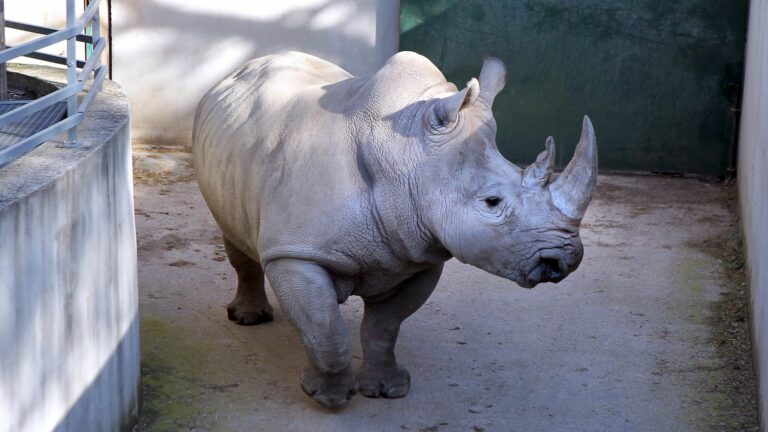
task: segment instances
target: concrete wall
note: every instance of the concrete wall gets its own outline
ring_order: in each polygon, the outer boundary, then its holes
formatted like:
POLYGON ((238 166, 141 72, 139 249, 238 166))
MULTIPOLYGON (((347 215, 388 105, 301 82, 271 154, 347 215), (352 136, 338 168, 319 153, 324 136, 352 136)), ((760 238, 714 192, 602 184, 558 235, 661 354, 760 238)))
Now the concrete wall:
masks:
MULTIPOLYGON (((54 0, 26 0, 24 1, 4 1, 5 12, 4 16, 8 20, 22 22, 55 29, 61 29, 66 27, 66 2, 54 0)), ((7 44, 13 46, 40 36, 33 33, 7 28, 6 33, 7 44)), ((49 54, 65 56, 66 42, 61 42, 40 50, 49 54)), ((43 63, 35 60, 25 60, 21 58, 13 62, 22 61, 35 64, 43 63)), ((82 2, 76 2, 78 9, 78 14, 82 12, 82 2)), ((80 55, 84 55, 82 49, 80 55)))
POLYGON ((78 149, 57 148, 57 142, 49 142, 0 170, 0 431, 106 431, 129 430, 138 413, 139 357, 138 301, 130 142, 127 99, 114 83, 108 83, 96 100, 77 134, 86 147, 78 149))
POLYGON ((762 429, 768 431, 768 0, 753 0, 751 4, 746 59, 746 68, 739 153, 739 186, 742 220, 747 262, 748 277, 751 293, 753 329, 761 398, 760 402, 762 429))
MULTIPOLYGON (((154 143, 189 144, 194 110, 201 96, 220 79, 246 61, 267 54, 290 50, 305 51, 338 64, 354 74, 370 74, 381 66, 386 59, 397 51, 399 36, 399 0, 291 0, 269 1, 236 0, 224 1, 196 0, 112 0, 113 44, 113 79, 121 85, 131 101, 132 133, 134 139, 154 143)), ((63 28, 65 23, 65 5, 61 0, 26 0, 6 2, 6 18, 56 28, 63 28)), ((8 44, 14 45, 31 37, 28 33, 8 30, 8 44)), ((44 51, 63 56, 65 44, 61 43, 44 51)), ((102 1, 102 30, 106 35, 106 1, 102 1)), ((80 11, 82 2, 76 2, 80 11)))
POLYGON ((194 111, 201 96, 214 84, 234 69, 248 60, 267 54, 290 50, 305 51, 336 63, 354 74, 368 74, 378 69, 388 57, 396 52, 399 35, 399 0, 299 0, 259 1, 239 0, 214 2, 206 0, 113 0, 113 78, 123 86, 131 101, 134 139, 156 143, 172 143, 189 144, 194 111))
POLYGON ((553 135, 558 145, 556 165, 564 168, 577 143, 568 137, 579 136, 582 114, 589 113, 600 138, 600 170, 639 172, 666 172, 716 176, 726 174, 733 136, 732 101, 726 86, 742 82, 744 43, 749 0, 641 0, 580 0, 512 1, 402 0, 401 49, 416 51, 430 58, 451 81, 461 86, 478 73, 482 54, 494 55, 508 66, 507 87, 494 99, 493 112, 499 127, 496 141, 502 154, 512 161, 528 165, 542 149, 542 137, 553 135))

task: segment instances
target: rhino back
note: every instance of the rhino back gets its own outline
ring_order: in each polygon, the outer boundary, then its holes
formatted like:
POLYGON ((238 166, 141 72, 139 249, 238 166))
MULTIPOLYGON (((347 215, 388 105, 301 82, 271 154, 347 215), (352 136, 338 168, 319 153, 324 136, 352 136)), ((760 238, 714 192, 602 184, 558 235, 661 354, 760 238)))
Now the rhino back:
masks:
POLYGON ((357 169, 353 132, 349 122, 350 96, 364 86, 364 79, 354 79, 344 69, 306 54, 288 53, 260 58, 248 63, 217 84, 201 101, 198 107, 193 135, 193 154, 200 189, 214 216, 226 236, 245 252, 262 261, 283 256, 312 258, 318 256, 330 257, 336 241, 349 233, 338 233, 339 229, 358 231, 368 223, 361 220, 368 204, 365 180, 357 169))

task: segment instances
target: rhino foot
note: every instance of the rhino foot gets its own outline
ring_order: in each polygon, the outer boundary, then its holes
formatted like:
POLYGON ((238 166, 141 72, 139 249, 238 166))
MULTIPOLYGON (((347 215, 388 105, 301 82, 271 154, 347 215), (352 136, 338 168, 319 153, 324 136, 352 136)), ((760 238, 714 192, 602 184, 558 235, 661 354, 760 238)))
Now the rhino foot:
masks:
POLYGON ((302 390, 308 395, 312 397, 322 406, 329 409, 339 409, 348 404, 352 397, 357 391, 355 380, 351 365, 349 365, 343 371, 336 373, 324 373, 311 366, 304 370, 301 375, 300 380, 302 390))
POLYGON ((273 321, 273 308, 269 305, 263 307, 262 305, 250 303, 239 299, 236 299, 228 305, 227 310, 229 320, 233 321, 238 324, 247 326, 260 324, 261 323, 273 321))
POLYGON ((358 374, 358 385, 360 393, 365 397, 374 398, 382 397, 387 398, 399 398, 403 397, 408 393, 410 386, 410 375, 406 368, 396 364, 394 366, 381 368, 377 368, 363 367, 358 374))

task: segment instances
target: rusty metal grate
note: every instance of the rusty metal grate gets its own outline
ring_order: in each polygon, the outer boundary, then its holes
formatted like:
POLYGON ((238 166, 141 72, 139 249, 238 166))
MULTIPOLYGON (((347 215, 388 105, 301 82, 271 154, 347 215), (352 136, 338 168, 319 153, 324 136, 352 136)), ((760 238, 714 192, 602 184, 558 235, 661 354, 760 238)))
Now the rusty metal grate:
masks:
MULTIPOLYGON (((65 117, 66 111, 66 103, 62 101, 40 110, 20 120, 1 127, 0 128, 0 151, 51 126, 65 117)), ((18 100, 14 101, 4 101, 0 102, 0 115, 4 114, 13 110, 30 101, 24 100, 18 100)))

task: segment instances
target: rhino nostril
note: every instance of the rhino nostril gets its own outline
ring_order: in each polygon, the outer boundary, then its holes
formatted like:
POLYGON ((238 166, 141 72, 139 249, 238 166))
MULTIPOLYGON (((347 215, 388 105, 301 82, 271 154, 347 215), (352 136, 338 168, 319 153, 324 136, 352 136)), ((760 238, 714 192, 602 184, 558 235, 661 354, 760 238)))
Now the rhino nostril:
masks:
POLYGON ((547 280, 558 280, 562 278, 563 274, 560 268, 560 264, 559 260, 552 258, 541 258, 541 263, 543 267, 543 271, 544 275, 547 280))

